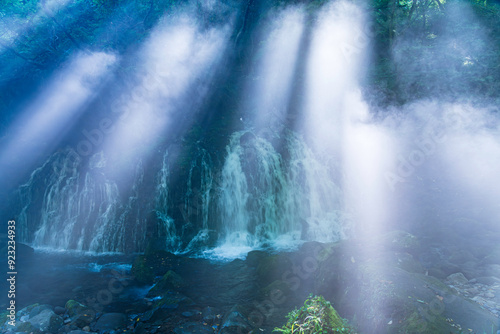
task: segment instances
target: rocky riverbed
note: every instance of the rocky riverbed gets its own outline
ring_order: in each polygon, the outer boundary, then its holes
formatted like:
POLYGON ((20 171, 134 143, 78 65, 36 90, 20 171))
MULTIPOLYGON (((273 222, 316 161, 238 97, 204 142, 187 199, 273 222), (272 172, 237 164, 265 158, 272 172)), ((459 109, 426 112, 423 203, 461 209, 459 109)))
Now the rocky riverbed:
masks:
POLYGON ((275 253, 259 250, 250 252, 244 260, 238 259, 227 262, 177 256, 162 250, 150 248, 145 254, 132 256, 118 255, 96 256, 76 254, 27 253, 19 269, 16 326, 9 325, 4 312, 1 330, 7 333, 177 333, 270 333, 285 322, 285 315, 296 307, 300 307, 309 294, 322 295, 361 333, 498 333, 500 307, 500 274, 496 270, 500 265, 495 253, 499 248, 476 252, 465 243, 457 248, 456 241, 419 238, 404 231, 393 231, 371 240, 355 240, 326 244, 307 242, 296 251, 275 253))

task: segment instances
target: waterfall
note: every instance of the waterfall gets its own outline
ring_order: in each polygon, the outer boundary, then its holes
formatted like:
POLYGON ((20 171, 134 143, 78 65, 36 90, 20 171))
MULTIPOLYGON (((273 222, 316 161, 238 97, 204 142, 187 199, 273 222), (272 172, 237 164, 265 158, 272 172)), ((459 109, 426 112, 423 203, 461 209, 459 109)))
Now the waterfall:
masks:
POLYGON ((289 134, 287 140, 287 148, 290 158, 286 159, 265 139, 250 132, 238 132, 233 135, 227 148, 227 156, 222 170, 218 200, 222 238, 219 243, 224 247, 254 247, 278 242, 285 237, 290 241, 303 239, 325 241, 334 241, 343 237, 340 194, 331 174, 330 169, 317 158, 298 135, 289 134))
MULTIPOLYGON (((21 238, 22 241, 32 241, 33 245, 39 247, 48 247, 56 249, 68 249, 87 250, 110 251, 114 250, 111 245, 101 244, 95 247, 93 239, 97 235, 104 235, 104 230, 115 221, 118 202, 118 189, 116 184, 102 177, 100 169, 105 163, 101 154, 95 156, 96 163, 92 164, 87 172, 82 173, 80 169, 81 160, 72 155, 72 151, 64 151, 56 154, 45 164, 33 172, 29 181, 20 188, 21 200, 24 204, 19 217, 20 226, 24 228, 21 238), (43 194, 39 193, 41 183, 45 186, 43 194), (35 229, 32 235, 25 228, 35 229)), ((103 241, 109 237, 102 237, 103 241)))
POLYGON ((168 150, 166 150, 163 156, 161 169, 158 173, 155 200, 155 210, 156 216, 160 223, 158 237, 165 238, 165 241, 167 249, 174 251, 178 250, 181 241, 177 233, 176 227, 173 219, 169 214, 169 186, 170 172, 168 156, 168 150))

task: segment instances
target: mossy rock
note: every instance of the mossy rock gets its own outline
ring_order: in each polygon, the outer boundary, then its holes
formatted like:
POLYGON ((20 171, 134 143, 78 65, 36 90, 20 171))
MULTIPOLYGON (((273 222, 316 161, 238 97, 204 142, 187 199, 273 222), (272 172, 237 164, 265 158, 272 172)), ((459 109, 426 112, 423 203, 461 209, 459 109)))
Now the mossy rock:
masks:
POLYGON ((326 301, 323 296, 315 296, 306 300, 300 309, 296 309, 290 312, 287 317, 288 321, 282 328, 275 328, 274 332, 279 332, 287 334, 299 333, 304 334, 315 334, 322 333, 326 334, 341 333, 356 333, 354 329, 349 325, 345 319, 341 318, 330 302, 326 301))
POLYGON ((170 291, 175 291, 183 288, 185 285, 183 278, 173 271, 169 270, 151 290, 149 291, 148 295, 153 296, 162 295, 170 291))
POLYGON ((74 300, 68 300, 66 304, 65 303, 65 308, 66 308, 70 317, 74 317, 75 316, 89 311, 90 309, 86 306, 74 300))
POLYGON ((132 274, 138 282, 145 284, 152 284, 154 279, 154 275, 153 268, 147 263, 146 258, 145 256, 141 255, 134 260, 131 271, 132 274))
POLYGON ((403 324, 398 333, 450 333, 450 327, 447 323, 445 318, 441 316, 433 316, 425 318, 416 311, 413 311, 408 318, 403 321, 403 324))
POLYGON ((16 332, 27 333, 40 333, 40 331, 33 326, 30 322, 20 322, 16 324, 15 329, 16 332))

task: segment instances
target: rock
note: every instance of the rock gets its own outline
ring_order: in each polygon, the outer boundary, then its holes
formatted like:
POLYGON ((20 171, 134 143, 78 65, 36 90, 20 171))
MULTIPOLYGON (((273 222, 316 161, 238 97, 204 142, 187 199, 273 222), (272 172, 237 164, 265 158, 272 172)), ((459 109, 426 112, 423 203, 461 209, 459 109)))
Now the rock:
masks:
POLYGON ((89 331, 79 330, 72 330, 67 333, 68 334, 89 334, 89 331))
POLYGON ((86 326, 91 324, 95 319, 96 315, 94 311, 90 309, 86 309, 86 310, 72 317, 71 320, 70 324, 74 325, 80 328, 82 328, 86 326))
POLYGON ((154 304, 152 310, 144 313, 140 320, 144 321, 153 322, 157 320, 163 319, 167 316, 173 311, 179 308, 180 305, 185 306, 192 305, 193 301, 187 297, 180 294, 168 294, 154 304))
POLYGON ((66 312, 66 308, 60 306, 56 306, 54 309, 54 313, 56 313, 58 315, 62 315, 66 312))
POLYGON ((134 260, 131 271, 132 274, 137 281, 144 284, 152 284, 154 279, 154 275, 153 268, 149 265, 147 264, 146 257, 142 255, 140 255, 134 260))
POLYGON ((25 307, 20 310, 16 312, 17 317, 19 318, 23 316, 28 315, 28 317, 33 308, 34 308, 41 305, 37 303, 36 303, 25 307))
POLYGON ((420 244, 417 237, 407 232, 398 230, 394 230, 387 233, 382 236, 379 241, 381 242, 383 247, 388 247, 388 249, 398 252, 403 252, 414 253, 419 250, 420 244))
POLYGON ((16 322, 16 326, 13 328, 13 332, 18 333, 32 333, 36 331, 39 331, 39 329, 34 327, 30 322, 16 322))
POLYGON ((335 300, 336 308, 340 315, 347 314, 350 318, 355 316, 357 330, 362 333, 378 334, 387 333, 457 333, 446 319, 452 319, 464 328, 470 328, 479 333, 498 329, 498 320, 494 315, 468 299, 456 294, 453 290, 437 278, 423 274, 408 272, 394 265, 393 261, 373 261, 373 258, 364 259, 360 257, 354 262, 349 260, 349 255, 321 262, 315 278, 315 291, 329 300, 335 300), (425 330, 417 326, 425 324, 425 330), (432 318, 426 315, 432 313, 432 318))
POLYGON ((397 253, 395 254, 396 260, 396 266, 408 272, 413 273, 424 273, 425 271, 423 267, 419 262, 415 260, 411 254, 407 253, 397 253))
POLYGON ((68 314, 71 318, 72 317, 88 310, 89 308, 82 304, 74 300, 70 300, 65 304, 65 308, 68 312, 68 314))
POLYGON ((152 289, 148 292, 148 296, 155 296, 162 295, 169 291, 178 290, 185 286, 184 280, 178 274, 171 270, 169 270, 152 289))
POLYGON ((215 320, 217 318, 217 314, 214 308, 208 306, 204 308, 202 312, 202 320, 207 323, 212 324, 215 320))
POLYGON ((45 304, 41 305, 38 305, 32 308, 30 312, 29 313, 29 317, 31 318, 39 314, 43 311, 46 310, 52 310, 52 306, 45 304))
POLYGON ((246 333, 250 332, 252 328, 247 319, 243 314, 244 312, 239 305, 235 305, 224 317, 220 329, 219 333, 223 334, 227 334, 246 333))
POLYGON ((63 318, 55 314, 52 310, 48 309, 44 309, 34 317, 30 317, 29 321, 33 327, 41 331, 46 332, 57 332, 58 329, 63 326, 63 318))
POLYGON ((180 325, 174 329, 174 333, 179 334, 213 334, 214 332, 213 328, 211 326, 198 323, 194 322, 190 322, 182 325, 180 325))
POLYGON ((265 286, 271 283, 276 280, 282 279, 284 273, 292 269, 293 264, 288 255, 288 254, 279 253, 274 255, 268 255, 267 257, 261 258, 260 262, 256 269, 257 274, 258 278, 258 282, 261 286, 265 286))
POLYGON ((287 299, 292 291, 287 283, 281 280, 276 280, 265 287, 265 288, 261 289, 261 292, 264 297, 278 304, 283 300, 287 299))
POLYGON ((268 253, 265 252, 260 250, 253 250, 248 253, 245 260, 246 264, 250 267, 256 267, 260 264, 261 260, 267 257, 268 253))
POLYGON ((468 283, 468 279, 461 273, 460 272, 456 273, 449 275, 446 279, 447 282, 452 285, 464 285, 468 283))
POLYGON ((115 330, 125 328, 127 324, 127 318, 125 314, 121 313, 105 313, 98 319, 94 326, 94 329, 99 331, 108 330, 115 330))

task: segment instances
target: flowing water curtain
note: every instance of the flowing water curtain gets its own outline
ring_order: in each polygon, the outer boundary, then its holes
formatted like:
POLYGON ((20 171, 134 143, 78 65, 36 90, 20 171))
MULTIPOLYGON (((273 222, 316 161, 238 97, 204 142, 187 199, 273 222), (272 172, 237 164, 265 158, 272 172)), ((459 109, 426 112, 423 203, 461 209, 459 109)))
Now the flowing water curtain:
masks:
POLYGON ((221 243, 254 247, 286 237, 290 240, 307 239, 305 240, 334 241, 343 237, 340 191, 333 178, 331 169, 319 161, 302 139, 294 134, 289 134, 288 161, 265 139, 250 132, 238 132, 233 135, 227 148, 227 156, 222 170, 218 201, 218 208, 220 213, 222 237, 221 243))

